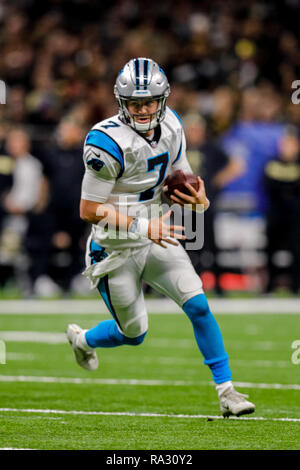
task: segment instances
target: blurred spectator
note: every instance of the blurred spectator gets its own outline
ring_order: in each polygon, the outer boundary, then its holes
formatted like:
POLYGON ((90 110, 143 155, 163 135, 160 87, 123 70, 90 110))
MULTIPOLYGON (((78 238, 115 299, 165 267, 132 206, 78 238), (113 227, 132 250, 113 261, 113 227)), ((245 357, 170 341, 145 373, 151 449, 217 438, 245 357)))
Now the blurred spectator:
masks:
POLYGON ((265 207, 265 196, 263 184, 263 169, 267 161, 271 159, 278 149, 278 142, 284 131, 284 125, 278 121, 278 117, 281 110, 281 100, 277 93, 270 87, 261 87, 249 88, 242 93, 241 106, 238 119, 226 133, 222 136, 221 141, 222 148, 233 158, 241 158, 244 160, 245 170, 241 176, 234 181, 228 184, 224 189, 222 197, 222 209, 232 209, 234 208, 242 213, 250 215, 264 215, 265 207))
MULTIPOLYGON (((13 158, 12 173, 12 183, 10 188, 3 197, 1 207, 3 222, 1 236, 1 248, 2 258, 7 264, 11 264, 19 274, 26 271, 25 267, 24 252, 24 240, 28 227, 28 220, 30 213, 41 210, 44 205, 44 182, 41 163, 34 157, 30 153, 30 137, 24 129, 17 127, 7 133, 5 146, 7 153, 13 158), (20 268, 23 262, 23 269, 20 268)), ((20 282, 24 280, 19 278, 20 282)))
POLYGON ((187 143, 187 156, 190 163, 195 174, 200 175, 204 179, 207 195, 210 201, 210 209, 205 213, 204 226, 204 245, 202 251, 188 251, 189 255, 196 270, 200 275, 202 271, 209 270, 215 275, 215 289, 218 294, 222 294, 222 289, 220 285, 220 279, 221 269, 218 259, 219 250, 216 242, 214 222, 216 214, 216 206, 217 198, 221 190, 224 186, 238 177, 244 170, 243 160, 239 159, 231 159, 223 152, 221 148, 208 138, 207 133, 206 124, 203 118, 198 114, 191 114, 184 117, 183 124, 185 131, 187 143))
POLYGON ((218 137, 222 136, 230 127, 233 123, 236 116, 237 97, 237 93, 233 89, 229 87, 224 85, 216 88, 212 95, 212 103, 211 110, 208 114, 210 132, 215 136, 218 137))
POLYGON ((14 162, 13 158, 8 154, 5 148, 4 141, 5 130, 0 126, 1 151, 0 152, 0 231, 1 233, 2 224, 5 218, 6 212, 4 205, 4 200, 6 196, 12 185, 13 172, 14 162))
POLYGON ((3 234, 2 230, 4 225, 7 218, 7 212, 4 206, 4 200, 12 185, 13 177, 13 171, 14 161, 12 157, 7 154, 4 143, 5 143, 4 138, 6 129, 2 126, 0 126, 1 149, 0 158, 0 286, 5 285, 6 281, 13 275, 11 264, 7 262, 7 250, 3 250, 4 242, 3 244, 4 239, 2 235, 3 234))
POLYGON ((65 291, 71 290, 81 283, 77 277, 82 272, 85 243, 86 224, 79 218, 79 206, 81 190, 81 183, 84 171, 82 156, 82 147, 86 129, 71 118, 63 118, 57 129, 54 142, 43 151, 40 156, 44 168, 44 172, 49 184, 49 201, 45 212, 41 214, 36 214, 32 217, 27 239, 27 249, 31 256, 32 262, 30 271, 35 294, 41 296, 49 296, 60 293, 61 288, 65 291))
POLYGON ((4 200, 4 207, 10 215, 22 215, 33 209, 41 203, 42 169, 41 163, 29 153, 30 147, 30 140, 26 131, 20 128, 15 128, 8 133, 6 140, 6 149, 9 155, 13 157, 15 161, 13 172, 13 183, 12 187, 4 200))
POLYGON ((268 278, 268 282, 265 291, 269 293, 275 290, 278 285, 278 273, 287 272, 290 277, 289 289, 296 295, 300 287, 300 141, 296 131, 292 132, 289 130, 287 134, 282 137, 280 141, 279 154, 269 161, 264 170, 266 191, 268 196, 268 206, 266 218, 267 224, 266 230, 267 240, 268 278), (284 271, 282 267, 286 268, 284 271))

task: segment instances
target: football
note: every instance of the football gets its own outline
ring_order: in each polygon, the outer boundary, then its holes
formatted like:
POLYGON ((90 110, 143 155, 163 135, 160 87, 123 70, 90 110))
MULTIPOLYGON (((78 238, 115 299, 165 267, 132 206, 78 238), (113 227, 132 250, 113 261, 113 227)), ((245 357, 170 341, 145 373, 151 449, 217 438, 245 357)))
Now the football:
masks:
POLYGON ((199 183, 196 175, 192 174, 186 174, 181 170, 176 170, 166 178, 163 189, 166 196, 170 199, 172 194, 176 196, 175 189, 177 189, 185 194, 190 195, 190 191, 188 189, 185 185, 185 183, 189 183, 192 186, 197 190, 199 189, 199 183))

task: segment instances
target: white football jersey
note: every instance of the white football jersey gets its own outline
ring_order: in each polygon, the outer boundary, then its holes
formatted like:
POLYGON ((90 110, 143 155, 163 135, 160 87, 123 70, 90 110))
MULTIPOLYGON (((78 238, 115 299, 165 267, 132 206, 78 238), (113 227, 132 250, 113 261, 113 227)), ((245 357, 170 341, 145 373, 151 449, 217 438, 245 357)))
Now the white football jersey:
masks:
MULTIPOLYGON (((167 176, 175 170, 180 169, 188 174, 192 172, 186 157, 186 143, 181 121, 175 112, 167 108, 165 117, 161 124, 154 129, 154 135, 152 141, 148 140, 128 125, 124 124, 117 115, 97 123, 87 135, 84 146, 84 163, 86 169, 82 185, 82 199, 113 205, 119 211, 125 212, 130 216, 153 217, 153 208, 160 207, 163 184, 167 176)), ((118 233, 113 230, 108 230, 99 225, 92 225, 92 238, 99 244, 106 248, 116 249, 141 246, 151 242, 147 239, 135 241, 129 238, 127 233, 118 233)))

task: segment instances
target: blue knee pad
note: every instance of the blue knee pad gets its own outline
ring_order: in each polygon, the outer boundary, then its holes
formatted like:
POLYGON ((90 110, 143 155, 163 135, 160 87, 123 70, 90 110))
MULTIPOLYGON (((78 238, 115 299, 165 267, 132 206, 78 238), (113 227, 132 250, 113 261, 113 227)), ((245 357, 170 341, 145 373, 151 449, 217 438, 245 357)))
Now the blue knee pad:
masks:
POLYGON ((210 310, 206 296, 204 294, 200 294, 195 296, 186 302, 182 307, 185 312, 189 318, 192 322, 192 323, 196 321, 198 317, 209 315, 211 313, 210 310))

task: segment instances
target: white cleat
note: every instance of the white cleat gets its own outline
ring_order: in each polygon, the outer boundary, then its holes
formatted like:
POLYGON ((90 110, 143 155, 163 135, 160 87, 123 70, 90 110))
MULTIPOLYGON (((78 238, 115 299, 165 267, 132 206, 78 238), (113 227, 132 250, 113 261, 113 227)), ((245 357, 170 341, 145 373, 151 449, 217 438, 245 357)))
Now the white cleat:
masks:
POLYGON ((222 413, 224 417, 228 417, 232 415, 237 416, 241 416, 245 414, 249 414, 255 412, 255 405, 247 400, 248 396, 244 394, 237 392, 233 387, 229 387, 231 388, 225 390, 219 397, 220 401, 220 408, 222 413))
POLYGON ((82 328, 75 324, 69 324, 66 332, 67 338, 71 346, 77 363, 83 368, 90 371, 98 369, 98 358, 95 349, 85 349, 82 345, 82 338, 84 331, 82 328))

